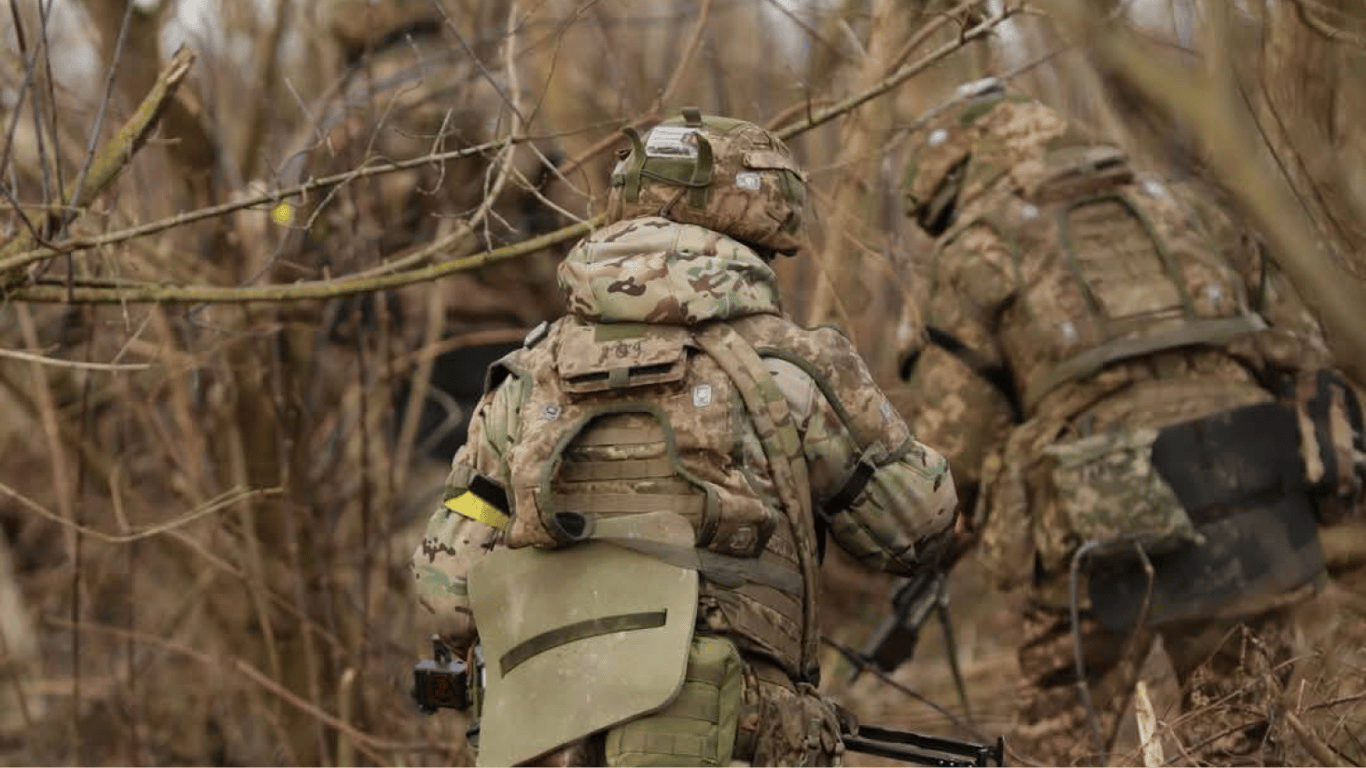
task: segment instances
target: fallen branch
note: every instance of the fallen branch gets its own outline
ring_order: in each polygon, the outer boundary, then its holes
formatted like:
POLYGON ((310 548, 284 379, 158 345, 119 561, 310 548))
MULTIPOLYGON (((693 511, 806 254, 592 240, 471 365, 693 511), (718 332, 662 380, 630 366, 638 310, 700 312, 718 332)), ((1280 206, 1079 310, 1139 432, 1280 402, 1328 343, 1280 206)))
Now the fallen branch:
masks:
POLYGON ((1286 711, 1285 716, 1286 721, 1309 753, 1321 766, 1343 766, 1344 764, 1325 743, 1304 724, 1294 712, 1286 711))

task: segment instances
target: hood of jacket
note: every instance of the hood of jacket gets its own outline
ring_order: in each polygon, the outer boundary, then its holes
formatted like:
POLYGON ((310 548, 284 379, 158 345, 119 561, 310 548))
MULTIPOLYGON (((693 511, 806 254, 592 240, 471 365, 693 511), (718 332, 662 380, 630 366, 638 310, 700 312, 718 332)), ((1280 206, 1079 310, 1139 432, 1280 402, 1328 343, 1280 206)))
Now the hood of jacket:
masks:
POLYGON ((577 244, 559 266, 559 284, 570 313, 592 322, 640 322, 656 324, 688 325, 758 314, 780 314, 776 276, 769 266, 753 249, 718 232, 694 225, 679 224, 657 216, 620 221, 597 230, 577 244))

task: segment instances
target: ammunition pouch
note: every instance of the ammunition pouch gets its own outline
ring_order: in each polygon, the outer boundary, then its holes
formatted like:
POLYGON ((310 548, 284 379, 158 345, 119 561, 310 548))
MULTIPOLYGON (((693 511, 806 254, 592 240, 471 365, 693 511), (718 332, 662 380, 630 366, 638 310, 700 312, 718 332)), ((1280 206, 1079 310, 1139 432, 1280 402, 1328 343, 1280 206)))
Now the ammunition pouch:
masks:
POLYGON ((841 721, 836 707, 810 684, 793 682, 778 668, 760 661, 752 661, 747 667, 745 679, 745 705, 734 759, 747 761, 752 765, 840 765, 843 750, 841 721))
POLYGON ((1179 498, 1152 462, 1152 447, 1160 435, 1155 429, 1107 432, 1049 446, 1043 452, 1052 504, 1044 507, 1042 525, 1037 527, 1039 551, 1051 571, 1056 572, 1078 546, 1087 542, 1113 542, 1094 546, 1097 555, 1104 555, 1108 546, 1128 550, 1137 541, 1149 552, 1162 552, 1197 542, 1196 528, 1179 498))
MULTIPOLYGON (((493 550, 470 569, 469 597, 486 659, 478 765, 517 765, 582 737, 658 710, 674 699, 684 685, 698 600, 698 572, 607 541, 589 541, 553 551, 531 547, 493 550)), ((598 521, 604 533, 692 549, 694 534, 689 521, 672 512, 598 521)))
POLYGON ((1133 539, 1092 560, 1087 587, 1093 613, 1106 627, 1120 632, 1141 622, 1154 625, 1177 621, 1259 611, 1320 577, 1325 569, 1313 504, 1300 459, 1296 413, 1277 403, 1260 403, 1163 428, 1151 445, 1151 463, 1179 500, 1193 523, 1200 540, 1167 550, 1137 553, 1133 539), (1144 564, 1145 555, 1153 568, 1150 579, 1144 564))
POLYGON ((609 729, 605 737, 606 766, 728 766, 733 758, 739 715, 742 704, 743 664, 734 642, 720 637, 698 636, 692 639, 683 685, 677 696, 660 710, 609 729))

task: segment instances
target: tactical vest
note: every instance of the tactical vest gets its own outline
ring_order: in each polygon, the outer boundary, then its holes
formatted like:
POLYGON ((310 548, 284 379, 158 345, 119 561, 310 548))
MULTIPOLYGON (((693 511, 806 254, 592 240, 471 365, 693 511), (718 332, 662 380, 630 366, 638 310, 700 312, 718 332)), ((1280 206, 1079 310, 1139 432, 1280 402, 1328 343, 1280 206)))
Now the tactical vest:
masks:
POLYGON ((760 358, 725 322, 693 327, 618 323, 596 324, 569 316, 553 324, 543 337, 494 367, 490 384, 514 374, 522 385, 517 429, 507 453, 508 491, 514 513, 507 537, 508 546, 554 548, 573 544, 588 519, 671 511, 688 519, 695 534, 695 554, 659 553, 672 561, 684 559, 703 575, 702 601, 716 605, 724 621, 720 631, 733 636, 742 649, 768 655, 796 677, 810 661, 814 632, 814 595, 808 572, 812 533, 809 506, 796 524, 784 514, 784 487, 807 494, 804 461, 791 424, 765 437, 755 426, 772 415, 753 411, 782 399, 767 372, 748 378, 760 358), (799 478, 775 479, 775 450, 802 466, 779 466, 777 474, 795 471, 799 478))
MULTIPOLYGON (((1114 362, 1171 349, 1195 345, 1219 346, 1265 326, 1247 308, 1245 290, 1238 274, 1202 235, 1189 227, 1167 190, 1154 182, 1137 185, 1120 151, 1104 147, 1065 147, 1048 153, 1044 161, 1012 171, 1013 191, 983 213, 956 224, 940 245, 939 252, 971 229, 986 227, 1009 248, 1015 295, 999 315, 997 339, 1026 418, 1040 401, 1061 384, 1088 378, 1114 362)), ((936 256, 931 286, 938 280, 939 260, 936 256)))

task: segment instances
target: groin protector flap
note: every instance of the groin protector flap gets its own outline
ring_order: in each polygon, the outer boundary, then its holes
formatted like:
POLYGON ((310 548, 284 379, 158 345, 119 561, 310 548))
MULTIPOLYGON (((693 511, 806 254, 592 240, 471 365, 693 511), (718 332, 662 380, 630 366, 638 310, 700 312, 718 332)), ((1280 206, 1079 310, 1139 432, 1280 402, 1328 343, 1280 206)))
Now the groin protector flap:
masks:
MULTIPOLYGON (((698 573, 607 542, 591 541, 561 549, 544 550, 531 547, 494 550, 470 569, 469 596, 487 663, 477 765, 482 766, 514 766, 597 731, 661 708, 676 696, 683 683, 698 601, 698 573)), ((643 516, 630 535, 690 548, 695 534, 682 516, 657 513, 643 516)))

